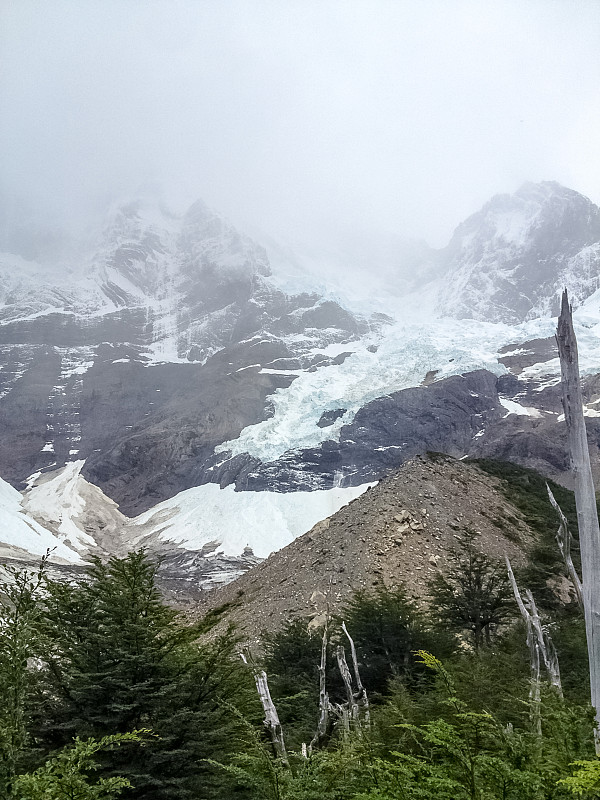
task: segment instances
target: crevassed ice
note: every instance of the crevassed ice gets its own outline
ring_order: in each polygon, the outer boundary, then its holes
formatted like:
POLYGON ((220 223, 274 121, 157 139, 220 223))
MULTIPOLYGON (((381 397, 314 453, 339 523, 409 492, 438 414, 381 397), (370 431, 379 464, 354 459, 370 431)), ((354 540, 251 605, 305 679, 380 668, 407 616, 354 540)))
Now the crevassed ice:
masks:
MULTIPOLYGON (((532 339, 554 336, 557 319, 547 318, 529 321, 517 326, 468 320, 437 319, 426 323, 399 323, 384 330, 376 354, 367 350, 368 340, 352 343, 347 348, 355 351, 343 364, 322 368, 314 372, 304 372, 286 389, 277 389, 271 397, 275 413, 270 419, 244 429, 238 438, 224 443, 216 448, 217 452, 231 451, 233 455, 247 453, 264 461, 273 461, 287 451, 315 446, 328 439, 338 440, 341 427, 351 421, 358 410, 371 400, 402 389, 419 385, 429 371, 437 370, 436 379, 484 368, 498 375, 507 371, 498 361, 498 348, 510 343, 520 344, 532 339), (320 428, 316 424, 323 412, 342 407, 349 410, 330 427, 320 428)), ((582 373, 600 370, 600 303, 598 309, 587 307, 576 319, 582 373)), ((560 369, 557 359, 526 369, 524 377, 556 374, 560 369)))

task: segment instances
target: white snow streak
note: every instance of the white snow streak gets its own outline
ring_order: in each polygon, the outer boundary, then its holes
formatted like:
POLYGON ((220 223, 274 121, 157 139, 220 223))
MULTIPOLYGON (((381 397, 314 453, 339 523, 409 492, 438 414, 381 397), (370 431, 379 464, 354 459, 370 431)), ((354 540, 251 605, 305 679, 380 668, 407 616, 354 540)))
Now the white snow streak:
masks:
POLYGON ((515 401, 503 398, 499 398, 499 401, 502 406, 508 410, 508 414, 504 416, 508 416, 512 414, 526 416, 541 418, 542 416, 541 412, 537 409, 532 407, 526 407, 515 401))

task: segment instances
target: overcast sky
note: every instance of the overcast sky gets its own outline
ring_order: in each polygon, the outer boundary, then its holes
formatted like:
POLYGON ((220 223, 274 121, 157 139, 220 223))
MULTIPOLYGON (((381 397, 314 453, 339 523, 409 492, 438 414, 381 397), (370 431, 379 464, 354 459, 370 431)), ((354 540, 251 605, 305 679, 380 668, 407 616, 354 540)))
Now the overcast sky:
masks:
POLYGON ((600 202, 600 0, 441 0, 106 0, 2 0, 0 7, 0 146, 4 192, 19 194, 44 209, 72 217, 99 206, 113 196, 135 194, 143 185, 160 185, 178 207, 198 197, 238 222, 278 235, 318 241, 330 231, 382 230, 443 245, 456 225, 495 193, 514 191, 525 180, 555 179, 600 202))

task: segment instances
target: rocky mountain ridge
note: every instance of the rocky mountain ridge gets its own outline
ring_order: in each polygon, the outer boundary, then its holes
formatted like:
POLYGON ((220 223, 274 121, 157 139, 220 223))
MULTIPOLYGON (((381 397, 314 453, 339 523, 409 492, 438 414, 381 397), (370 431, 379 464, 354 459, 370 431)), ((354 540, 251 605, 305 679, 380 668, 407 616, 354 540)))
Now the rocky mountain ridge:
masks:
POLYGON ((52 271, 31 263, 26 270, 8 255, 0 268, 4 290, 0 312, 0 355, 2 362, 0 412, 5 441, 0 456, 0 475, 20 489, 32 473, 60 467, 76 458, 85 460, 85 474, 113 496, 129 515, 198 483, 194 465, 210 457, 215 446, 269 415, 268 396, 293 381, 285 368, 318 369, 334 362, 336 357, 320 351, 355 340, 368 326, 331 301, 324 302, 316 295, 287 296, 263 280, 270 271, 265 252, 200 203, 195 204, 182 219, 172 219, 156 209, 133 204, 116 210, 88 264, 70 270, 54 269, 60 285, 41 280, 52 271), (259 376, 256 363, 266 368, 259 376))

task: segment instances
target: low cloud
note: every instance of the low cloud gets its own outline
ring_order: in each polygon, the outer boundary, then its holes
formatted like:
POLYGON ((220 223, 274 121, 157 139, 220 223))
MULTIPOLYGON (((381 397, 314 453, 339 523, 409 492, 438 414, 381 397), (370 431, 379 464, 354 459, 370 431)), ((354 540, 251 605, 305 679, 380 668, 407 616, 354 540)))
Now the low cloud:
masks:
POLYGON ((425 2, 273 0, 188 0, 50 0, 5 3, 0 22, 4 65, 0 83, 0 145, 3 156, 2 194, 5 202, 35 208, 46 220, 77 224, 116 197, 129 196, 150 185, 159 187, 177 209, 200 197, 244 227, 263 230, 280 239, 332 246, 349 231, 427 239, 433 246, 445 244, 454 226, 496 192, 515 190, 525 180, 555 179, 600 201, 600 114, 597 101, 599 7, 597 2, 425 2))

